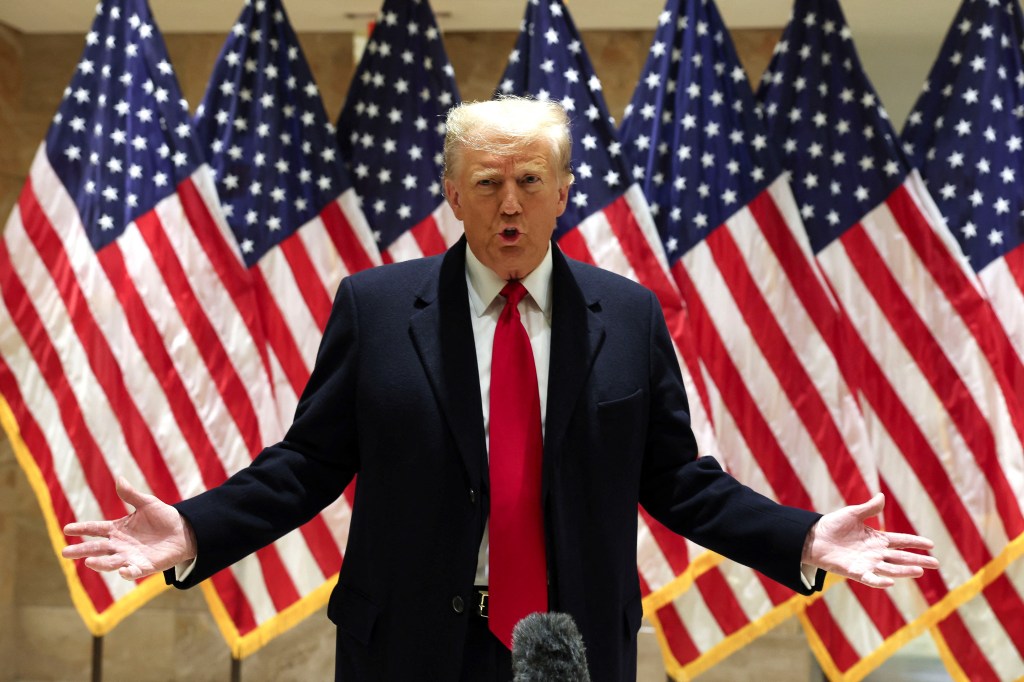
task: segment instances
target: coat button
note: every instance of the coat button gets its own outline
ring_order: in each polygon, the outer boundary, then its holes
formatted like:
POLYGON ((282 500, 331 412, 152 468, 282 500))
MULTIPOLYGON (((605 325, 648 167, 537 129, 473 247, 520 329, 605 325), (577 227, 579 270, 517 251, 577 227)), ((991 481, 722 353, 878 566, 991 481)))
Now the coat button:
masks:
POLYGON ((476 500, 477 494, 476 490, 471 488, 469 491, 469 497, 471 504, 475 504, 476 500))
POLYGON ((458 614, 462 614, 464 611, 464 601, 462 597, 457 595, 453 598, 451 602, 453 610, 458 614))

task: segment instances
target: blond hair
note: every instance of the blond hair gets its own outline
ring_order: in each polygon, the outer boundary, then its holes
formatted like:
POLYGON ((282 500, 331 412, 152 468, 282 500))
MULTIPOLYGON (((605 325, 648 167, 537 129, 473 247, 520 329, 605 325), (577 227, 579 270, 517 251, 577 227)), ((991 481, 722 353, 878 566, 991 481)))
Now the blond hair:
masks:
POLYGON ((569 117, 559 103, 514 96, 503 96, 493 100, 463 103, 451 109, 447 115, 444 148, 444 178, 452 178, 462 151, 466 149, 478 150, 500 155, 514 154, 533 142, 545 138, 550 141, 553 166, 571 183, 574 179, 571 166, 571 140, 569 117))

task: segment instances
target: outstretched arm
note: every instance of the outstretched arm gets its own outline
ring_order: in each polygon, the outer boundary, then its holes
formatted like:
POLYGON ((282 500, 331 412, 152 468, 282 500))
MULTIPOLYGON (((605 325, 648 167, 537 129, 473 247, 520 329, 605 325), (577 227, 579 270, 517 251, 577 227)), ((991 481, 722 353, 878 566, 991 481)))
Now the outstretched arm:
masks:
POLYGON ((878 493, 866 503, 848 506, 822 516, 809 532, 804 545, 802 563, 854 580, 874 588, 886 588, 894 585, 896 578, 916 578, 922 576, 925 569, 938 569, 938 560, 928 555, 905 550, 931 550, 934 544, 928 539, 917 535, 879 531, 864 524, 864 520, 879 515, 884 507, 884 494, 878 493))
POLYGON ((118 479, 116 487, 118 496, 135 510, 128 515, 114 521, 92 521, 72 523, 65 526, 64 533, 69 536, 88 536, 96 538, 65 547, 61 555, 69 559, 85 559, 85 566, 97 571, 117 571, 125 580, 135 580, 171 568, 196 556, 196 540, 191 527, 176 509, 153 496, 136 491, 123 477, 118 479))

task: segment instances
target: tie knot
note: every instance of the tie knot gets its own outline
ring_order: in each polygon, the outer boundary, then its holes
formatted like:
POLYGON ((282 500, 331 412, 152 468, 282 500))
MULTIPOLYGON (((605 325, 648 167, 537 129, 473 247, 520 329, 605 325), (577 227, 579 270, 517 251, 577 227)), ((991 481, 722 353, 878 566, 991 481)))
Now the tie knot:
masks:
POLYGON ((527 291, 520 281, 516 280, 512 280, 507 283, 499 293, 507 299, 506 305, 518 306, 519 302, 525 297, 527 291))

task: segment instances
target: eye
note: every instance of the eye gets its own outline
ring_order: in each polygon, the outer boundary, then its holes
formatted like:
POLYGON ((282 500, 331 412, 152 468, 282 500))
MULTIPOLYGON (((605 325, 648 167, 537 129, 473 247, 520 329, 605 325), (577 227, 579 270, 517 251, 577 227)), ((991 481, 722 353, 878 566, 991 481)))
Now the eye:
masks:
POLYGON ((525 184, 533 184, 537 183, 541 181, 540 177, 535 175, 528 175, 523 177, 522 182, 525 184))

